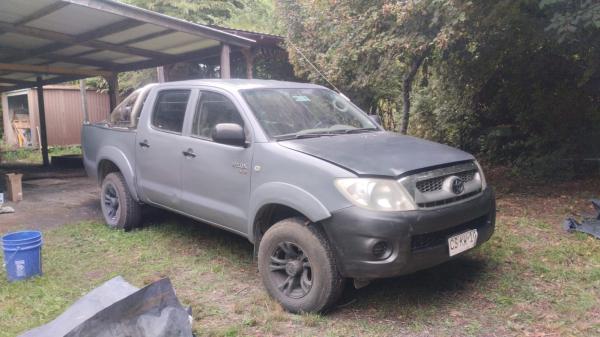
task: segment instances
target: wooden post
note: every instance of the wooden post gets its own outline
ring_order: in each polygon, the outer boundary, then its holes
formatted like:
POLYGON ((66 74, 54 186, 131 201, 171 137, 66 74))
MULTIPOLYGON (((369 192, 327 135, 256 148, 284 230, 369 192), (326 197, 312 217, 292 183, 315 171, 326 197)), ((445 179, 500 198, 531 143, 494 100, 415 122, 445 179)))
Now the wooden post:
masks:
POLYGON ((113 75, 106 78, 106 79, 108 83, 108 92, 110 105, 110 114, 115 109, 118 104, 118 76, 117 74, 113 74, 113 75))
POLYGON ((165 73, 164 66, 161 66, 156 68, 157 70, 157 79, 159 83, 163 83, 166 82, 166 78, 165 73))
POLYGON ((241 50, 243 55, 246 62, 246 75, 247 79, 252 79, 253 77, 253 64, 254 56, 251 49, 249 48, 244 48, 241 50))
POLYGON ((43 162, 43 166, 49 166, 48 143, 47 139, 46 118, 45 114, 44 95, 42 80, 42 76, 37 76, 37 88, 38 108, 40 129, 41 139, 41 146, 43 162))
POLYGON ((79 81, 80 83, 80 90, 82 105, 83 119, 83 123, 85 124, 89 124, 89 116, 87 100, 87 91, 85 81, 84 79, 83 79, 79 81))
POLYGON ((220 62, 221 79, 229 79, 231 78, 230 55, 231 49, 229 45, 227 44, 222 44, 220 62))

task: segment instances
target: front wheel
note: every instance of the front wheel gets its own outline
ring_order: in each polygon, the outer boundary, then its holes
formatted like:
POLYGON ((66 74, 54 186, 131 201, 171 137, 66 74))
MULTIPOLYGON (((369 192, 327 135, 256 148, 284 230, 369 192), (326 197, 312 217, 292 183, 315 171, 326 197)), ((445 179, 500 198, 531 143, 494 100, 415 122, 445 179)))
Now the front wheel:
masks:
POLYGON ((327 239, 321 229, 312 224, 306 227, 304 219, 298 218, 289 218, 281 221, 272 226, 264 235, 259 246, 258 260, 259 270, 263 283, 271 297, 275 298, 287 310, 294 313, 309 312, 322 312, 332 306, 338 299, 343 289, 344 280, 339 273, 334 256, 327 239))
POLYGON ((124 178, 121 173, 115 172, 109 174, 103 179, 101 187, 101 208, 105 221, 110 228, 130 230, 137 226, 141 219, 141 205, 134 200, 129 191, 124 178))

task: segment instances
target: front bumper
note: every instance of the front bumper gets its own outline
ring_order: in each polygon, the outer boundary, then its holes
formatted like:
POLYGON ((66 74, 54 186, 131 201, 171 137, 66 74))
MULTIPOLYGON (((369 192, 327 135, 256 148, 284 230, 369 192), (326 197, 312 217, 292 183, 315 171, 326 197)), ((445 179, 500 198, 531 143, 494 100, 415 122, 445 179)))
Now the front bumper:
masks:
POLYGON ((334 249, 342 275, 349 278, 372 279, 398 276, 434 266, 454 258, 450 257, 446 238, 470 229, 478 229, 477 246, 488 240, 494 232, 496 211, 494 194, 491 188, 488 188, 478 196, 469 200, 440 208, 401 212, 376 212, 354 207, 346 208, 336 212, 329 218, 321 222, 334 249), (373 253, 374 244, 384 240, 392 252, 385 259, 378 259, 373 253))

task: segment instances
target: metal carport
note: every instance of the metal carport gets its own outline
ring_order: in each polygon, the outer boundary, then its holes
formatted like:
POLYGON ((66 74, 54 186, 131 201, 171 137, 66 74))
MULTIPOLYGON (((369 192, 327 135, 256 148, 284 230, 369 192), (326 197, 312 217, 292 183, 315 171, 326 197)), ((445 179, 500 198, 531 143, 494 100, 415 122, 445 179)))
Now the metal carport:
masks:
MULTIPOLYGON (((37 87, 42 151, 44 166, 49 164, 44 110, 43 85, 63 82, 96 76, 103 76, 108 81, 111 110, 117 103, 117 73, 148 68, 220 55, 221 78, 230 78, 230 54, 233 49, 240 49, 251 64, 251 48, 256 44, 255 40, 218 29, 185 21, 111 0, 2 0, 0 4, 0 92, 24 88, 37 87)), ((249 70, 248 77, 253 76, 249 70)))

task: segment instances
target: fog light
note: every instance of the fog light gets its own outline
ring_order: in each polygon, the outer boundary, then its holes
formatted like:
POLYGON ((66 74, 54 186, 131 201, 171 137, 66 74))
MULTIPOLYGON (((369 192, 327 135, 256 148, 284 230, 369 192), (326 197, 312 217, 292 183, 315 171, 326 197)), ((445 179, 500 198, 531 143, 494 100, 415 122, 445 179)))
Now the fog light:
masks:
POLYGON ((391 254, 391 249, 387 242, 383 241, 379 241, 373 245, 372 252, 375 257, 379 259, 384 259, 388 258, 391 254))

